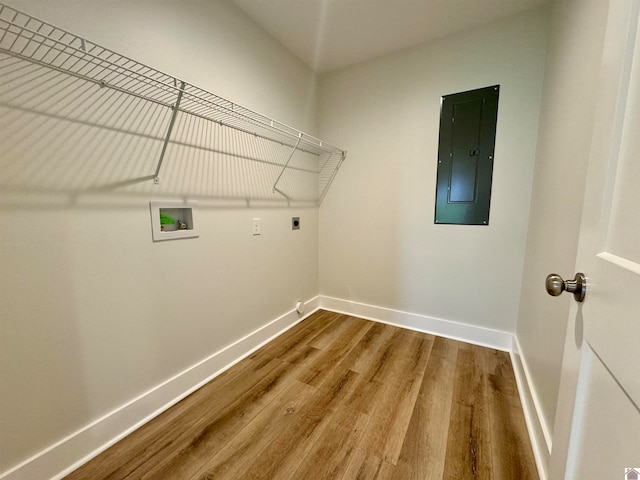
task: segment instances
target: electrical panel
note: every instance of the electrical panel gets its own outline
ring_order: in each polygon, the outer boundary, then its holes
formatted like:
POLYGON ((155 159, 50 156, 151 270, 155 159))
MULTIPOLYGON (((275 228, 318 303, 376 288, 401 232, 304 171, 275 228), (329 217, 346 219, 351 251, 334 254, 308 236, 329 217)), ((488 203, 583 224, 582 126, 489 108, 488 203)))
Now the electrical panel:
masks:
POLYGON ((491 87, 442 96, 440 124, 436 196, 435 224, 489 225, 490 206, 499 91, 499 84, 491 87))

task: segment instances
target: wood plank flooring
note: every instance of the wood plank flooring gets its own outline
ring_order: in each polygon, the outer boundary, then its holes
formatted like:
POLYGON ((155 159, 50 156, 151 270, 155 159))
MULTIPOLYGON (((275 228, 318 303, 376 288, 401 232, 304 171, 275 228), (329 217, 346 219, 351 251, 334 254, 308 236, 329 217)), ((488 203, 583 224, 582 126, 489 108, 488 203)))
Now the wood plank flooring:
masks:
POLYGON ((176 479, 181 480, 450 480, 530 480, 538 477, 508 353, 325 311, 319 311, 66 477, 70 480, 176 479))

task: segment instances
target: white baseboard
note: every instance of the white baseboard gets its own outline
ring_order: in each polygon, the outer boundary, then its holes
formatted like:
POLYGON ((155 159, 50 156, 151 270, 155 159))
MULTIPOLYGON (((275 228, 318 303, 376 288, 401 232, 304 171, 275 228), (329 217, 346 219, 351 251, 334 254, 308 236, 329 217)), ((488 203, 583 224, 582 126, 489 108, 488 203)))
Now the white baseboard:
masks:
POLYGON ((546 480, 548 477, 548 468, 552 445, 552 439, 547 425, 542 414, 539 401, 534 387, 531 382, 531 376, 528 369, 525 358, 521 355, 521 348, 517 336, 514 336, 513 344, 511 354, 511 358, 519 394, 537 466, 540 480, 546 480))
POLYGON ((363 318, 400 327, 432 334, 461 341, 504 351, 511 351, 513 333, 502 331, 435 318, 424 315, 412 313, 345 300, 320 295, 320 308, 363 318))
POLYGON ((418 314, 401 311, 344 300, 320 295, 319 300, 319 308, 405 328, 437 335, 465 342, 509 352, 510 354, 521 402, 539 474, 540 480, 547 480, 547 470, 551 449, 551 436, 541 414, 540 404, 530 381, 530 375, 524 359, 520 354, 521 350, 516 336, 511 333, 487 328, 440 319, 418 314))
POLYGON ((541 480, 546 480, 548 462, 551 449, 551 439, 547 427, 540 414, 539 402, 529 380, 530 376, 517 339, 511 333, 380 307, 324 296, 318 296, 304 303, 306 314, 302 316, 293 310, 274 320, 125 404, 0 475, 0 480, 60 479, 181 400, 259 348, 312 314, 320 308, 436 335, 510 352, 525 417, 541 480))
POLYGON ((306 315, 298 315, 295 309, 272 321, 164 382, 95 421, 0 475, 1 480, 11 480, 60 479, 184 398, 259 348, 295 325, 319 309, 319 296, 305 302, 306 315))

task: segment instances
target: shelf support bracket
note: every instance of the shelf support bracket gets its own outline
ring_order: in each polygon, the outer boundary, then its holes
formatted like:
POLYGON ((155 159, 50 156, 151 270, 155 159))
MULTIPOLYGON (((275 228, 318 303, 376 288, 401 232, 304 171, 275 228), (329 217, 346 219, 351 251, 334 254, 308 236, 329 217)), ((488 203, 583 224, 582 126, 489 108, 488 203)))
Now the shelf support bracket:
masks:
POLYGON ((159 173, 162 165, 167 148, 171 135, 179 109, 181 101, 185 88, 185 82, 181 80, 181 85, 178 94, 177 98, 176 103, 173 107, 173 110, 168 128, 164 141, 162 149, 160 156, 153 178, 154 184, 159 185, 160 183, 159 173))
POLYGON ((277 185, 288 166, 299 145, 302 138, 302 134, 299 134, 297 141, 290 154, 286 162, 277 178, 274 183, 273 188, 273 193, 277 192, 284 196, 284 197, 288 198, 288 196, 278 189, 277 185))

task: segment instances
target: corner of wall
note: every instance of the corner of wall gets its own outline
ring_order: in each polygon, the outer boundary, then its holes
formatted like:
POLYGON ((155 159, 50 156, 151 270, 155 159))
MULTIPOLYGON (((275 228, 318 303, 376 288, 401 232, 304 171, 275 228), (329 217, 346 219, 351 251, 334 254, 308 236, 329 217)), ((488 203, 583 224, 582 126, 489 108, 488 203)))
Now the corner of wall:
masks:
POLYGON ((540 480, 546 480, 548 477, 548 468, 552 446, 552 440, 550 431, 544 419, 540 405, 525 358, 521 355, 521 349, 517 335, 514 334, 512 348, 510 354, 514 373, 527 428, 535 458, 540 480))
POLYGON ((510 351, 512 342, 512 333, 453 321, 367 304, 327 296, 319 295, 320 308, 338 313, 350 315, 403 328, 436 335, 464 342, 504 351, 510 351))
POLYGON ((275 319, 183 371, 63 439, 9 470, 0 474, 0 480, 61 479, 111 446, 180 401, 272 340, 313 314, 319 307, 319 297, 315 297, 305 302, 305 311, 310 313, 299 315, 295 309, 275 319))

